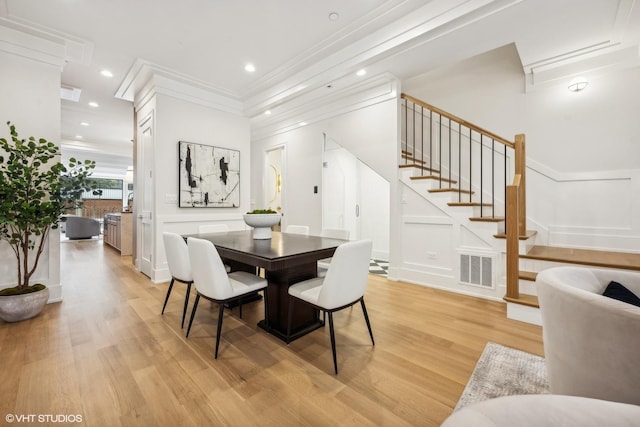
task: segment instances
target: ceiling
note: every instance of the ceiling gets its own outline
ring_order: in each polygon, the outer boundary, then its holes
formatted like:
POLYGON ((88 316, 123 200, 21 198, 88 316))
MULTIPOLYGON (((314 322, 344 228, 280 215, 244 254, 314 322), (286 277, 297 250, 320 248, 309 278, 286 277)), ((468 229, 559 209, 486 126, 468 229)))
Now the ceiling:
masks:
POLYGON ((640 32, 640 0, 232 0, 0 0, 0 18, 64 40, 69 54, 62 72, 62 86, 81 89, 78 101, 62 100, 62 154, 96 158, 99 165, 95 175, 120 176, 132 162, 133 104, 122 88, 134 67, 142 63, 235 101, 256 126, 277 122, 285 105, 316 100, 330 86, 334 93, 370 77, 387 73, 405 79, 514 42, 531 90, 582 72, 596 72, 614 63, 637 67, 640 32), (255 73, 243 70, 247 63, 255 64, 255 73), (368 70, 365 78, 354 75, 362 68, 368 70), (114 75, 106 78, 99 73, 106 68, 114 75), (275 114, 265 117, 264 110, 272 110, 275 114), (93 100, 99 107, 88 106, 93 100))

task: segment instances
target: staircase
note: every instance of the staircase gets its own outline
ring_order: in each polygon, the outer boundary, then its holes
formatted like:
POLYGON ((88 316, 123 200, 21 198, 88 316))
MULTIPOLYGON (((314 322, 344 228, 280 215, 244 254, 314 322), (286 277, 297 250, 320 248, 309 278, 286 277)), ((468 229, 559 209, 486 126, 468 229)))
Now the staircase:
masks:
POLYGON ((507 313, 508 317, 536 324, 541 324, 535 281, 538 272, 558 265, 577 264, 604 268, 640 270, 640 254, 565 248, 544 246, 536 243, 536 230, 526 230, 526 190, 525 135, 516 135, 512 142, 451 114, 408 95, 402 93, 402 140, 400 169, 410 174, 409 183, 425 183, 413 186, 417 192, 426 190, 426 198, 432 200, 449 195, 446 204, 453 216, 460 215, 457 210, 469 214, 468 221, 475 223, 495 223, 495 229, 491 237, 504 246, 507 313))

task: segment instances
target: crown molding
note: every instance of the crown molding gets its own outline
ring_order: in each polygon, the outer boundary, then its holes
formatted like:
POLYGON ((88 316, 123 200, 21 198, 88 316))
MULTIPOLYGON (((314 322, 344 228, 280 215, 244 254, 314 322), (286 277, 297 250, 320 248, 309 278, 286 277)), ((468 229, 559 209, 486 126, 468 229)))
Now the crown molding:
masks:
POLYGON ((49 34, 37 32, 31 28, 0 17, 0 51, 57 67, 61 69, 65 61, 65 44, 63 39, 53 37, 49 34))
POLYGON ((134 62, 116 92, 115 97, 121 99, 131 101, 137 106, 147 102, 148 98, 154 94, 163 94, 197 104, 237 114, 243 114, 242 104, 236 96, 227 90, 212 86, 200 80, 195 79, 189 76, 147 61, 139 57, 134 62))
MULTIPOLYGON (((410 12, 396 17, 385 26, 369 33, 365 33, 341 49, 331 49, 337 42, 322 47, 317 55, 311 54, 306 57, 300 57, 257 82, 243 98, 245 112, 250 117, 313 91, 332 82, 353 74, 361 68, 373 65, 382 60, 406 51, 431 40, 439 35, 462 28, 492 14, 518 3, 523 0, 433 0, 410 12)), ((360 32, 369 27, 362 25, 353 29, 352 33, 360 32)), ((396 5, 397 8, 409 6, 403 2, 396 5)), ((346 34, 342 38, 348 38, 351 34, 346 34)))
POLYGON ((73 62, 88 66, 92 58, 94 45, 89 41, 25 20, 12 17, 8 18, 0 18, 0 50, 8 51, 26 57, 54 65, 63 66, 65 62, 73 62))
MULTIPOLYGON (((271 116, 258 116, 250 119, 252 142, 294 130, 302 126, 311 124, 395 98, 399 96, 399 80, 389 73, 385 73, 336 91, 329 95, 325 92, 323 97, 310 93, 310 100, 300 99, 295 103, 287 103, 275 109, 271 116)), ((320 88, 320 92, 326 91, 326 88, 320 88)))

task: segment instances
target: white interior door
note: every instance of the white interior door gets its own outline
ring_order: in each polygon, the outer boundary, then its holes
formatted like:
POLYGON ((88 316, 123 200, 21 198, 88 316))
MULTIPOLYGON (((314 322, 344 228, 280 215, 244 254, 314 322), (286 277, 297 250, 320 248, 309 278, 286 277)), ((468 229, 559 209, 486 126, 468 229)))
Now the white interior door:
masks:
POLYGON ((138 257, 138 270, 150 278, 152 273, 153 223, 152 213, 153 209, 154 182, 153 177, 153 120, 150 116, 143 124, 141 128, 141 155, 139 158, 139 181, 141 184, 141 204, 137 219, 138 223, 137 225, 138 257))
POLYGON ((325 145, 323 161, 323 228, 330 228, 349 229, 351 240, 360 238, 360 217, 358 167, 358 159, 348 151, 329 139, 325 145))

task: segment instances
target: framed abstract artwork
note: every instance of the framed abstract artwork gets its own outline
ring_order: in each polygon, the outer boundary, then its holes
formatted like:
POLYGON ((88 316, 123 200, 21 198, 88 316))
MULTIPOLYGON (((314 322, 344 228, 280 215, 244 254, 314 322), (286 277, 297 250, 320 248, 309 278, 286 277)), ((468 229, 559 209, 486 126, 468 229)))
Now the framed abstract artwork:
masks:
POLYGON ((240 151, 231 149, 198 144, 184 141, 179 141, 178 145, 179 151, 179 207, 199 207, 206 208, 217 207, 228 208, 239 207, 240 199, 240 151))

